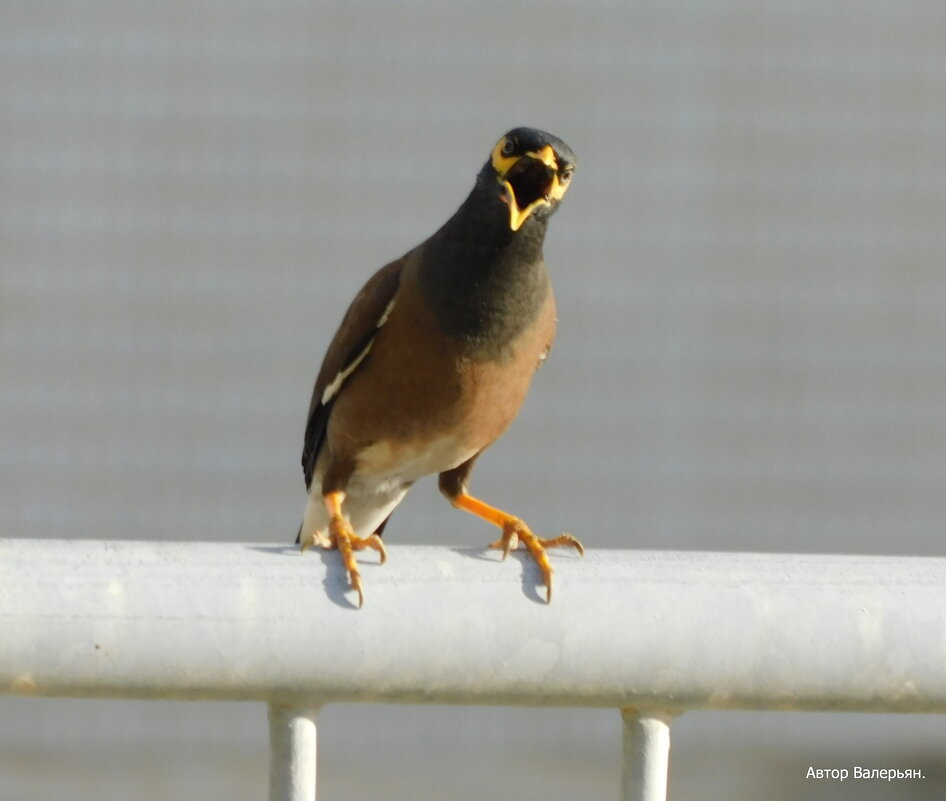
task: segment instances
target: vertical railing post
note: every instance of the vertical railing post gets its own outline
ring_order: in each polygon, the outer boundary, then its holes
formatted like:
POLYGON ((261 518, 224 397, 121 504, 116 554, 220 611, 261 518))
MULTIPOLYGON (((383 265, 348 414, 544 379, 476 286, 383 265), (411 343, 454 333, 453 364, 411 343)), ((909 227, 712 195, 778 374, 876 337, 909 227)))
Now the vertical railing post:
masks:
POLYGON ((298 707, 271 703, 268 708, 271 752, 270 765, 270 801, 316 801, 316 725, 317 707, 298 707))
POLYGON ((623 753, 621 791, 621 801, 666 801, 670 740, 669 726, 671 715, 629 708, 622 710, 623 728, 623 753))

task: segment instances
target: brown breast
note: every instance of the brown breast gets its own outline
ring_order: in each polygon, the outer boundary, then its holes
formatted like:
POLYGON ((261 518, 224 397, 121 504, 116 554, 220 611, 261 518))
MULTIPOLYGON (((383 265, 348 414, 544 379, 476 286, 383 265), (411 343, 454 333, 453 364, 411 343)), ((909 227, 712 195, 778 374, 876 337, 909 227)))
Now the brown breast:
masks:
POLYGON ((333 460, 351 461, 357 473, 388 474, 403 468, 411 475, 408 480, 455 467, 496 440, 516 416, 524 400, 535 371, 553 341, 556 321, 554 299, 550 288, 534 322, 487 360, 465 352, 459 340, 445 336, 419 287, 415 265, 406 265, 396 302, 364 362, 350 378, 335 405, 329 422, 327 445, 333 460))

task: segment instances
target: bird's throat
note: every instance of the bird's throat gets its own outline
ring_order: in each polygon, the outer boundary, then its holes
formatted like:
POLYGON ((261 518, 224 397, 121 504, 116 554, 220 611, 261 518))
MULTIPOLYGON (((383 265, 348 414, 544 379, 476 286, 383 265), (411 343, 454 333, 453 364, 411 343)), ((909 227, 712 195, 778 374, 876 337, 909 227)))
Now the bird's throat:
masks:
POLYGON ((493 220, 468 221, 458 218, 464 210, 462 206, 457 215, 426 244, 420 263, 420 283, 445 332, 461 341, 468 356, 492 358, 535 320, 550 291, 549 279, 542 255, 545 225, 538 222, 514 233, 509 231, 502 209, 497 209, 500 225, 493 220))

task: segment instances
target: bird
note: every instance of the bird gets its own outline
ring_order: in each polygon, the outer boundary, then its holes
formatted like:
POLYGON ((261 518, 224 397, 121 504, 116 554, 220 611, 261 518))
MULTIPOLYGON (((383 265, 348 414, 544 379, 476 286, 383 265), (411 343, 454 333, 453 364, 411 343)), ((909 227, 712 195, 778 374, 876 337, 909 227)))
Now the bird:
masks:
POLYGON ((574 153, 560 138, 535 128, 517 127, 502 135, 479 172, 469 195, 452 216, 428 239, 376 272, 355 296, 328 348, 314 384, 305 430, 302 463, 308 499, 297 540, 303 551, 310 546, 338 549, 360 609, 364 602, 364 588, 355 553, 376 550, 382 565, 388 557, 381 536, 393 511, 418 479, 438 473, 440 491, 454 507, 472 513, 502 530, 500 537, 489 545, 507 554, 523 545, 537 562, 550 603, 553 571, 546 549, 568 545, 584 555, 583 543, 569 533, 548 540, 535 535, 522 519, 470 495, 467 485, 477 458, 504 433, 521 408, 534 374, 549 354, 556 331, 556 306, 542 250, 548 224, 570 185, 577 165, 574 153))

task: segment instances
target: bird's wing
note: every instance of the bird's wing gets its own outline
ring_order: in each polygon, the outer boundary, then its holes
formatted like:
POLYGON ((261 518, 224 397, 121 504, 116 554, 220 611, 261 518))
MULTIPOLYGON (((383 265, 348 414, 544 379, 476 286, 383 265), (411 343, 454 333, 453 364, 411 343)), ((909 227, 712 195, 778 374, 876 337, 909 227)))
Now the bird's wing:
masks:
POLYGON ((370 349, 378 330, 384 324, 396 298, 404 259, 402 258, 385 266, 371 277, 350 305, 327 351, 315 384, 310 406, 305 434, 302 462, 307 490, 311 487, 316 461, 323 442, 332 406, 345 381, 355 372, 370 349))

